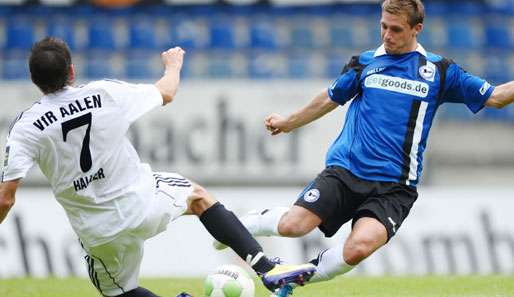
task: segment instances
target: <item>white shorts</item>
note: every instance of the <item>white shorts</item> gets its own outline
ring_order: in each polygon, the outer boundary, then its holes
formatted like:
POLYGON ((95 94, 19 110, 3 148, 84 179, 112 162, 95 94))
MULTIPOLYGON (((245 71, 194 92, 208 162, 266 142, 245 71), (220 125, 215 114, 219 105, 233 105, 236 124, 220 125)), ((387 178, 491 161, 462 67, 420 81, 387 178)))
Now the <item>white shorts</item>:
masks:
POLYGON ((142 224, 136 228, 123 231, 111 242, 85 250, 85 258, 90 280, 103 296, 117 296, 134 289, 138 287, 139 272, 144 250, 144 244, 145 240, 154 236, 165 230, 169 222, 183 215, 187 210, 187 201, 193 190, 193 185, 189 180, 175 173, 154 172, 156 184, 155 192, 149 212, 142 224))

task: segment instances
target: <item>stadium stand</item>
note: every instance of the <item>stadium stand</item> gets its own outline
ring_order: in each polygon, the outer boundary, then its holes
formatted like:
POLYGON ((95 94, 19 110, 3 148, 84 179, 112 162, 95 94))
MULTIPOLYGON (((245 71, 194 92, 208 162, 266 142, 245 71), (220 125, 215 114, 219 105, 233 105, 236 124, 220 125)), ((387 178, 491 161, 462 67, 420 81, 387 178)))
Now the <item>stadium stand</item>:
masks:
MULTIPOLYGON (((217 1, 181 1, 171 0, 157 4, 139 5, 122 8, 104 8, 82 4, 73 4, 67 0, 47 0, 45 5, 25 4, 21 1, 4 1, 0 3, 0 54, 4 61, 1 65, 0 80, 27 80, 28 74, 25 59, 33 42, 46 35, 57 36, 67 41, 72 49, 84 58, 81 72, 87 79, 115 76, 121 79, 155 78, 160 74, 159 61, 153 57, 156 50, 162 50, 171 45, 179 45, 186 49, 189 55, 184 68, 184 78, 239 78, 262 79, 279 78, 302 79, 318 78, 331 79, 338 74, 351 55, 378 46, 381 31, 377 23, 381 13, 377 4, 342 4, 299 6, 276 6, 268 4, 238 5, 212 4, 217 1)), ((427 15, 425 30, 420 37, 420 42, 429 50, 446 55, 474 73, 497 84, 513 77, 514 58, 510 53, 514 47, 514 5, 512 1, 496 0, 489 3, 478 1, 430 1, 426 3, 427 15)), ((258 1, 234 1, 240 4, 254 3, 258 1)), ((458 114, 454 118, 467 118, 458 114)))

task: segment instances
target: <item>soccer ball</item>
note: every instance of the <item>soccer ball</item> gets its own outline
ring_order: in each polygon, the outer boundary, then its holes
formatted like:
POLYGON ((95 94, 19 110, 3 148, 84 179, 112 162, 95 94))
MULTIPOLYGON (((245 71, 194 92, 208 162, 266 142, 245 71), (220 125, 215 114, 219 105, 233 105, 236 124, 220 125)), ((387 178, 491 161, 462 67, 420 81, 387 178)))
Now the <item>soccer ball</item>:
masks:
POLYGON ((224 265, 217 268, 214 273, 207 276, 204 287, 206 297, 254 297, 255 286, 252 279, 244 269, 236 265, 224 265))

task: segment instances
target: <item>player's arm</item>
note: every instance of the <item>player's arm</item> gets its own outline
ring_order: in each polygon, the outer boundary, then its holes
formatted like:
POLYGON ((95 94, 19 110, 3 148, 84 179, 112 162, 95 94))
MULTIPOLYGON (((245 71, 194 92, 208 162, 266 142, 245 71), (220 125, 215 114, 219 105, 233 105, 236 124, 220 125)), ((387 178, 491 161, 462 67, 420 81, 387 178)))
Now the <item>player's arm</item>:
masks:
POLYGON ((500 109, 514 102, 514 81, 512 81, 498 86, 497 85, 489 98, 485 103, 486 106, 500 109))
POLYGON ((183 61, 183 57, 186 52, 179 47, 169 49, 161 54, 162 63, 163 63, 165 67, 165 71, 163 76, 155 83, 155 85, 161 94, 163 98, 163 105, 170 103, 173 99, 177 91, 180 81, 180 71, 182 67, 183 61))
POLYGON ((0 183, 0 223, 2 223, 7 215, 9 211, 15 202, 15 194, 19 183, 19 179, 17 180, 9 181, 0 183))
POLYGON ((313 98, 310 103, 287 117, 283 117, 277 114, 270 114, 265 120, 265 125, 272 135, 276 135, 282 132, 286 133, 303 126, 321 117, 336 108, 339 105, 331 99, 326 89, 313 98))

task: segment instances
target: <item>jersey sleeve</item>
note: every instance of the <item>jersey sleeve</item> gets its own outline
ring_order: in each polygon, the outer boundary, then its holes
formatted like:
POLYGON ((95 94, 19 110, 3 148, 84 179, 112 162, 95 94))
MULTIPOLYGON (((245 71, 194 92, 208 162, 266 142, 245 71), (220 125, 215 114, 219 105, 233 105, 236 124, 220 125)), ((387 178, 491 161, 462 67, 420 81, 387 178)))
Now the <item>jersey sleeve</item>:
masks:
POLYGON ((362 71, 363 67, 359 62, 359 56, 354 56, 344 68, 341 74, 332 84, 328 89, 328 93, 330 98, 335 102, 341 105, 343 105, 348 101, 357 95, 359 88, 359 83, 360 75, 362 71))
POLYGON ((37 146, 30 143, 29 144, 30 136, 22 136, 25 134, 18 130, 13 129, 7 139, 3 164, 2 175, 2 182, 14 180, 25 177, 30 169, 34 166, 37 155, 37 146))
POLYGON ((476 113, 482 109, 485 105, 485 103, 491 95, 494 89, 488 82, 476 76, 469 74, 456 64, 452 63, 448 68, 446 78, 446 85, 445 92, 443 96, 443 102, 460 103, 464 104, 474 113, 476 113))
POLYGON ((105 80, 101 82, 103 88, 114 100, 118 104, 122 111, 122 115, 125 116, 130 124, 154 108, 163 104, 163 99, 157 88, 152 84, 133 84, 125 82, 112 80, 105 80))

